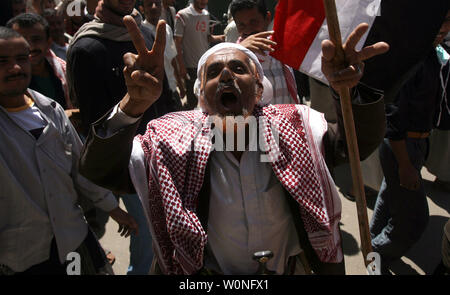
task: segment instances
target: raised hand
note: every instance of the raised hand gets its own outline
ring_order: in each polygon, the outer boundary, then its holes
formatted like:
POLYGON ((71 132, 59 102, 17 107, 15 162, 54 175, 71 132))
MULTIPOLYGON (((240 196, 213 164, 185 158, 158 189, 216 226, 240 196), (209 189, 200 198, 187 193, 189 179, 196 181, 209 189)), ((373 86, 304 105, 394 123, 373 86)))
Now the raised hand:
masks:
POLYGON ((277 43, 267 38, 272 35, 273 35, 274 31, 264 31, 266 32, 262 32, 252 35, 248 36, 245 40, 243 40, 240 44, 253 52, 261 55, 265 55, 265 51, 271 52, 275 50, 271 47, 276 45, 277 43))
POLYGON ((356 45, 368 29, 369 28, 368 24, 362 23, 350 34, 343 46, 345 57, 346 65, 339 64, 336 60, 336 46, 329 40, 322 41, 322 71, 330 83, 331 86, 337 91, 343 87, 353 88, 358 84, 363 75, 364 67, 364 61, 374 56, 385 53, 389 50, 389 46, 386 42, 381 42, 365 47, 359 52, 355 50, 356 45))
POLYGON ((125 16, 123 20, 138 54, 127 53, 123 56, 125 67, 123 71, 128 92, 122 100, 119 105, 122 111, 128 115, 134 117, 138 117, 144 113, 160 96, 162 92, 164 75, 164 54, 166 39, 166 33, 165 22, 160 20, 157 25, 155 42, 151 51, 147 49, 144 39, 134 19, 130 16, 125 16))

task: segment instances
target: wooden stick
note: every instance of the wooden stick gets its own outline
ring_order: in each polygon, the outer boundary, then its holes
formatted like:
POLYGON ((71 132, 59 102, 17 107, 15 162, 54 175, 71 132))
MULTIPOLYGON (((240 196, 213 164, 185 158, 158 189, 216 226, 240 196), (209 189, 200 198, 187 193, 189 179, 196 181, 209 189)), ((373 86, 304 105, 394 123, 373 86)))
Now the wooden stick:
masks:
MULTIPOLYGON (((349 160, 351 169, 353 184, 353 188, 357 189, 355 197, 356 201, 362 250, 364 262, 366 266, 371 262, 367 260, 367 255, 372 252, 371 239, 369 229, 364 185, 360 163, 360 159, 358 146, 352 109, 350 92, 348 88, 342 88, 339 92, 347 143, 349 160)), ((330 40, 336 45, 336 62, 343 68, 347 66, 344 53, 336 8, 335 0, 323 0, 327 19, 330 40)))

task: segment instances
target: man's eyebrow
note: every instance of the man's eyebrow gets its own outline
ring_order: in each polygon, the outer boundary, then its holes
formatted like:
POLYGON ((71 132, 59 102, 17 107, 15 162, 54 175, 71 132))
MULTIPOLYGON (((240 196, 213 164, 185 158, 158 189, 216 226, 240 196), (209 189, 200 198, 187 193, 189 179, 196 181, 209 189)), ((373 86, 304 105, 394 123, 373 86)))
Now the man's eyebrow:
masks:
MULTIPOLYGON (((248 65, 248 63, 239 59, 232 59, 227 62, 228 64, 237 65, 235 64, 242 65, 248 65)), ((207 68, 207 69, 216 67, 221 66, 224 64, 222 61, 217 61, 219 62, 214 62, 208 65, 207 68)))
POLYGON ((223 62, 217 61, 219 62, 214 62, 208 65, 207 68, 208 69, 218 67, 223 65, 223 62))
POLYGON ((232 59, 234 60, 230 60, 229 63, 232 64, 236 64, 241 65, 248 66, 248 62, 246 60, 245 62, 239 59, 232 59))

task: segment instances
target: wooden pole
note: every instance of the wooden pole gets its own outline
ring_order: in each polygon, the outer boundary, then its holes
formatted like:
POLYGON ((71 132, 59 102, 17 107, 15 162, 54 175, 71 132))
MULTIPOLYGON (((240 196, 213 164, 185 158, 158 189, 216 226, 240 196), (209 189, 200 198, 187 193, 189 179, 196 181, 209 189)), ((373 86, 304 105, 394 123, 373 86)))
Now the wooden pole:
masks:
MULTIPOLYGON (((350 92, 348 88, 342 88, 339 92, 347 143, 349 160, 350 164, 353 183, 353 188, 356 189, 356 201, 362 251, 364 261, 366 266, 371 262, 367 260, 367 255, 372 252, 371 239, 369 229, 364 185, 360 163, 360 159, 352 109, 350 92)), ((336 61, 343 68, 347 66, 344 53, 336 8, 335 0, 323 0, 325 8, 330 40, 336 45, 336 61)))

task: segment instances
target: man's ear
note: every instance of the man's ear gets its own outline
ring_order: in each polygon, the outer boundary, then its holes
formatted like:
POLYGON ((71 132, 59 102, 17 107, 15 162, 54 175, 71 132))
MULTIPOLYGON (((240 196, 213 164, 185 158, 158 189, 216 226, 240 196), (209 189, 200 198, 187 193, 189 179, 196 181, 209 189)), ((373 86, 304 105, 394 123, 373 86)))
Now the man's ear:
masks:
POLYGON ((262 96, 264 91, 264 88, 262 82, 261 83, 258 79, 256 82, 256 97, 257 95, 256 103, 257 103, 262 100, 262 96))

